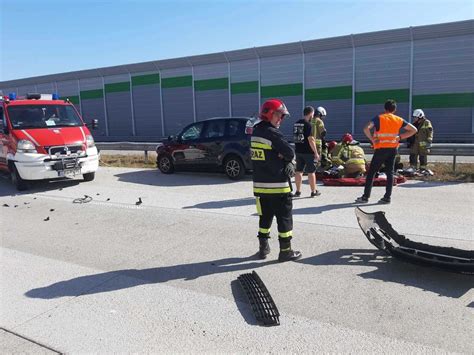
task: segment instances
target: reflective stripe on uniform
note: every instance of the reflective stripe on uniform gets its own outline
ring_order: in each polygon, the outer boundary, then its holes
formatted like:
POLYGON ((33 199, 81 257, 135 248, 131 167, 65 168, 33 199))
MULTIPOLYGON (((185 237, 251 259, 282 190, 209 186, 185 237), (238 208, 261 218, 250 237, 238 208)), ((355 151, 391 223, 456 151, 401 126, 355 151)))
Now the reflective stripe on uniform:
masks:
POLYGON ((259 188, 273 188, 288 187, 290 183, 286 182, 280 182, 270 183, 258 182, 254 182, 253 185, 254 187, 259 188))
POLYGON ((374 137, 397 137, 398 135, 399 134, 389 133, 374 133, 374 137))
POLYGON ((388 140, 385 139, 381 140, 376 140, 377 143, 398 143, 398 140, 397 139, 393 140, 388 140))
POLYGON ((273 149, 272 148, 270 145, 262 143, 256 142, 251 142, 251 147, 254 148, 259 148, 269 150, 273 149))
POLYGON ((423 147, 427 145, 427 142, 419 142, 419 146, 423 147))
POLYGON ((258 197, 256 197, 256 207, 258 215, 260 216, 262 215, 262 211, 261 207, 260 198, 258 197))
POLYGON ((267 145, 271 147, 272 145, 272 144, 271 140, 265 139, 266 138, 256 136, 252 136, 251 138, 251 142, 256 142, 261 143, 267 145))
POLYGON ((289 232, 279 232, 279 237, 282 238, 287 238, 292 237, 292 231, 287 231, 289 232))
POLYGON ((270 232, 270 228, 259 228, 259 233, 265 234, 269 234, 270 232))
POLYGON ((320 139, 315 139, 315 143, 321 145, 322 144, 322 140, 320 139))
POLYGON ((290 193, 291 191, 291 190, 289 186, 284 188, 255 188, 253 189, 254 193, 267 194, 275 194, 290 193))

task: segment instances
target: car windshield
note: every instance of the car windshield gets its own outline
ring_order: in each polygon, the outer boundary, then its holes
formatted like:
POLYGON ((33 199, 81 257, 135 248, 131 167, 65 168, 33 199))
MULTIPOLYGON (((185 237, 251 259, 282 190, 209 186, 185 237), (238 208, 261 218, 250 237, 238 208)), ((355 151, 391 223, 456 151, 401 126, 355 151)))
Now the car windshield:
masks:
POLYGON ((82 126, 83 123, 73 107, 69 105, 41 105, 17 105, 8 107, 8 113, 13 129, 24 129, 56 127, 73 127, 82 126))

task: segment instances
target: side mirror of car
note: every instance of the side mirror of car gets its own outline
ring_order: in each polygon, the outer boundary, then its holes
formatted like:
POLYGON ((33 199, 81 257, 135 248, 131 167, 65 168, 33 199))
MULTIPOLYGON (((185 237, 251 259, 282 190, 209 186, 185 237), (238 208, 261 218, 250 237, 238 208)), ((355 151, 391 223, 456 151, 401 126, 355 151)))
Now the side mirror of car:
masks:
POLYGON ((169 135, 168 137, 168 141, 172 141, 176 139, 176 136, 172 135, 169 135))

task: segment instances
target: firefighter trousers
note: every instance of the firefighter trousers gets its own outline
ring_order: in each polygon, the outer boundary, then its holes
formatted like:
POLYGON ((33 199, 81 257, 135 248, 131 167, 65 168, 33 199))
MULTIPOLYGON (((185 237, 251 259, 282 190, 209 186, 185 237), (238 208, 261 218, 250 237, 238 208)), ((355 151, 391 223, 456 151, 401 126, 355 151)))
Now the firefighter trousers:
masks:
POLYGON ((269 196, 263 196, 257 197, 257 211, 259 215, 259 229, 258 238, 270 238, 270 230, 274 217, 276 217, 280 244, 280 250, 290 249, 291 245, 292 231, 293 227, 292 204, 292 197, 288 194, 283 195, 269 196))

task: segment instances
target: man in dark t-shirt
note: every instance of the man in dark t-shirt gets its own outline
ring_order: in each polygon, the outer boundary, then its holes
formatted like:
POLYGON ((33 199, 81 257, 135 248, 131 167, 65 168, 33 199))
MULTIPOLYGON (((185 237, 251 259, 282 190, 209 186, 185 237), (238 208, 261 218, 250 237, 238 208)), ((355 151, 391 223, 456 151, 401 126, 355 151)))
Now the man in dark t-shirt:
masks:
POLYGON ((315 162, 319 161, 320 157, 318 153, 315 141, 315 133, 310 122, 314 115, 315 109, 310 106, 306 106, 303 112, 304 118, 295 123, 293 132, 294 134, 296 161, 296 170, 295 177, 296 193, 292 196, 297 197, 301 196, 301 190, 303 171, 306 169, 311 190, 311 197, 319 196, 320 192, 316 188, 316 167, 315 162))

